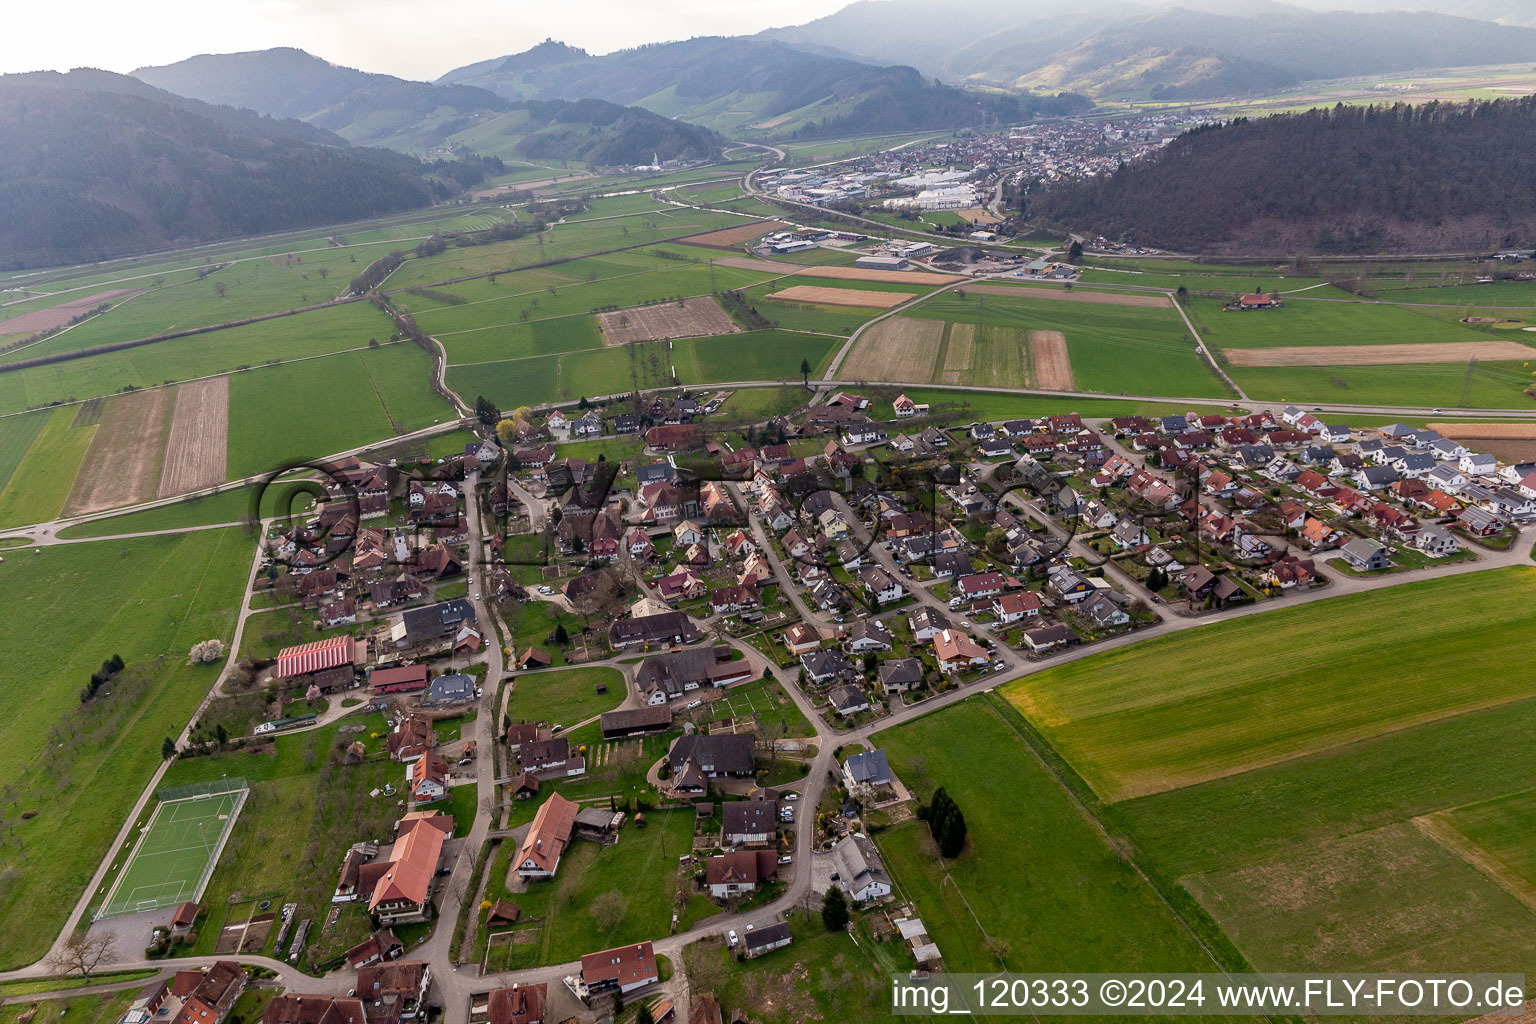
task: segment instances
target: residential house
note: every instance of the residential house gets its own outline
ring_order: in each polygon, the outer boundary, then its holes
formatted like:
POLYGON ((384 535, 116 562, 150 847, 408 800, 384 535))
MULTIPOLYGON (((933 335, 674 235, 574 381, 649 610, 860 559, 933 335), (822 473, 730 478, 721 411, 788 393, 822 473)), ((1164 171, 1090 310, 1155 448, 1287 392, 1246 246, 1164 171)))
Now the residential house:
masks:
POLYGON ((941 632, 952 628, 951 623, 938 611, 929 607, 920 607, 909 616, 908 622, 915 639, 920 642, 930 642, 941 632))
POLYGON ((486 1004, 487 1024, 544 1024, 547 1002, 547 983, 514 983, 511 987, 494 989, 489 993, 486 1004))
POLYGON ((581 980, 588 991, 594 993, 616 990, 626 995, 659 981, 659 971, 651 941, 584 955, 581 959, 581 980))
POLYGON ((408 815, 399 821, 390 861, 367 864, 360 870, 359 887, 366 890, 371 886, 368 909, 383 926, 428 920, 433 912, 430 900, 432 883, 445 841, 453 831, 452 816, 440 814, 408 815))
POLYGON ((882 858, 872 842, 861 833, 844 837, 831 851, 832 864, 835 869, 834 879, 847 893, 856 904, 886 898, 892 891, 891 880, 884 867, 882 858))
POLYGON ((1022 640, 1031 652, 1038 654, 1074 644, 1080 639, 1075 631, 1063 624, 1055 623, 1027 629, 1022 632, 1022 640))
POLYGON ((935 635, 933 639, 935 653, 940 671, 951 674, 986 665, 990 659, 988 651, 963 632, 951 629, 944 629, 935 635))
POLYGON ((894 643, 894 637, 888 628, 877 619, 861 619, 853 623, 848 630, 845 642, 849 650, 856 653, 883 652, 891 650, 894 643))
POLYGON ((869 751, 863 751, 850 755, 843 766, 843 778, 848 789, 851 793, 861 786, 877 787, 890 785, 893 777, 885 752, 882 748, 869 751))
POLYGON ((992 598, 985 608, 993 612, 999 623, 1009 624, 1040 615, 1043 604, 1038 594, 1025 590, 998 595, 992 598))
POLYGON ((1444 557, 1455 553, 1461 549, 1459 543, 1450 532, 1437 526, 1430 525, 1422 528, 1413 539, 1412 544, 1421 551, 1433 557, 1444 557))
POLYGON ((750 846, 770 844, 778 832, 778 802, 776 796, 770 800, 765 794, 742 800, 724 802, 721 807, 722 817, 721 841, 723 846, 750 846))
POLYGON ((915 658, 902 658, 882 661, 879 666, 878 673, 879 687, 888 695, 903 693, 914 689, 922 684, 924 678, 923 663, 915 658))
POLYGON ((797 656, 820 648, 822 639, 820 633, 813 627, 801 621, 789 627, 782 636, 783 643, 790 653, 797 656))
POLYGON ((755 891, 759 883, 774 880, 777 876, 777 858, 775 852, 771 850, 745 850, 729 852, 707 858, 705 862, 705 882, 713 899, 728 900, 747 895, 755 891))
POLYGON ((223 1024, 246 985, 246 976, 242 965, 235 961, 219 960, 202 972, 194 987, 184 996, 180 1010, 173 1020, 173 1024, 223 1024))
POLYGON ((1386 546, 1378 541, 1368 538, 1357 538, 1344 545, 1340 550, 1343 559, 1356 569, 1362 571, 1373 571, 1389 568, 1391 564, 1386 546))
POLYGON ((809 681, 818 685, 825 685, 838 678, 855 676, 856 672, 839 650, 814 650, 801 655, 800 659, 809 681))
POLYGON ((420 805, 435 802, 446 797, 448 765, 428 752, 410 763, 406 770, 406 782, 409 799, 415 804, 420 805))
POLYGON ((855 714, 869 710, 870 706, 868 698, 862 689, 856 686, 846 684, 833 688, 828 695, 830 705, 837 714, 844 717, 850 717, 855 714))
POLYGON ((743 938, 743 955, 749 959, 755 958, 777 949, 790 945, 792 941, 792 933, 788 922, 777 922, 760 928, 748 929, 743 938))
MULTIPOLYGON (((412 714, 401 719, 386 738, 386 746, 392 760, 407 763, 414 761, 434 748, 439 740, 429 718, 412 714)), ((426 666, 419 666, 424 680, 426 666)), ((387 670, 375 670, 375 677, 382 672, 387 670)))

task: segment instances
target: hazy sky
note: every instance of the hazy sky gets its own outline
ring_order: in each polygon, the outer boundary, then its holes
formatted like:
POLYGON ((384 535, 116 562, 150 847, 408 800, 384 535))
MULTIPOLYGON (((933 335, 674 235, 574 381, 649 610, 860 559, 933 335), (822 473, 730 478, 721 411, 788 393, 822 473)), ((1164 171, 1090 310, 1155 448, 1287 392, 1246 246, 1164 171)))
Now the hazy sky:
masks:
POLYGON ((320 0, 77 0, 59 5, 32 2, 11 4, 0 24, 0 73, 91 66, 124 73, 140 66, 169 63, 197 54, 261 49, 282 45, 299 47, 340 65, 428 80, 463 64, 524 50, 549 36, 598 53, 642 43, 716 34, 738 34, 810 20, 845 6, 845 0, 320 0))

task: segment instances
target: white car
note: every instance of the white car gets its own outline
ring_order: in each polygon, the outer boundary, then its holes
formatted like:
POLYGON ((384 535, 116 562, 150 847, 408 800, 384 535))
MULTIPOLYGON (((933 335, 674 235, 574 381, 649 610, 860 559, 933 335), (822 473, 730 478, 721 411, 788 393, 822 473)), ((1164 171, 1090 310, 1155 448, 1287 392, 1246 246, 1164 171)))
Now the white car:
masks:
POLYGON ((729 930, 727 937, 728 946, 733 948, 737 945, 739 941, 737 933, 735 930, 729 930))
POLYGON ((784 797, 784 801, 792 802, 799 799, 799 794, 796 792, 789 792, 784 797))
POLYGON ((965 620, 961 620, 960 625, 963 629, 967 629, 971 628, 971 624, 965 620))
POLYGON ((550 596, 553 594, 553 590, 547 586, 542 585, 537 588, 538 593, 545 596, 550 596))
POLYGON ((703 703, 702 699, 698 699, 693 701, 687 705, 687 709, 694 709, 700 707, 703 703))
POLYGON ((778 858, 778 863, 782 865, 792 863, 792 855, 786 854, 778 858))

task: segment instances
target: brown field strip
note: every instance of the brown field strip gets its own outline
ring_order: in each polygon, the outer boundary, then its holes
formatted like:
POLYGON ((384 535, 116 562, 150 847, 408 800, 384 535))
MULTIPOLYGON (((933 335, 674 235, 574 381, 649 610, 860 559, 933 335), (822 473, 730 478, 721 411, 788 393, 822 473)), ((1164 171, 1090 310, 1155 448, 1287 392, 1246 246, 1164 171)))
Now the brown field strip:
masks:
POLYGON ((1064 334, 1058 331, 1032 330, 1027 333, 1035 386, 1042 389, 1068 391, 1076 388, 1064 334))
POLYGON ((1224 349, 1223 353, 1230 365, 1251 367, 1382 365, 1422 363, 1457 363, 1472 360, 1524 360, 1536 357, 1536 350, 1516 342, 1489 342, 1419 343, 1341 346, 1312 346, 1224 349))
POLYGON ((891 292, 802 285, 798 285, 764 296, 769 299, 807 302, 820 304, 887 309, 900 305, 914 298, 916 293, 891 292))
POLYGON ((1519 440, 1536 440, 1536 422, 1518 423, 1449 422, 1447 423, 1432 423, 1427 426, 1448 438, 1456 440, 1494 440, 1498 439, 1519 440))
POLYGON ((1025 298, 1151 308, 1170 308, 1173 302, 1166 296, 1087 291, 1080 288, 1069 290, 1061 287, 1017 285, 973 285, 963 289, 968 293, 1025 298))
POLYGON ((70 301, 46 309, 36 310, 0 321, 0 335, 16 334, 26 335, 67 325, 72 320, 97 305, 122 297, 134 294, 137 289, 113 289, 70 301))
POLYGON ((1461 833, 1442 812, 1411 819, 1419 831, 1472 866, 1530 909, 1536 910, 1536 888, 1500 859, 1461 833))
POLYGON ((943 339, 945 325, 943 321, 900 317, 893 317, 875 325, 863 334, 844 364, 841 375, 855 379, 924 382, 932 380, 943 339))
POLYGON ((220 377, 181 384, 177 387, 174 408, 158 490, 158 497, 166 497, 223 483, 227 472, 229 377, 220 377))
POLYGON ((158 388, 114 396, 106 402, 96 431, 86 452, 63 510, 64 516, 79 515, 152 500, 157 496, 176 388, 158 388))
POLYGON ((711 336, 741 332, 740 328, 710 296, 625 309, 597 314, 606 345, 615 346, 637 341, 652 341, 711 336))
POLYGON ((733 249, 745 242, 750 241, 776 230, 788 229, 790 225, 781 221, 769 220, 682 237, 675 240, 681 243, 711 248, 733 249))
POLYGON ((924 286, 948 284, 960 280, 958 276, 919 271, 900 271, 868 270, 855 267, 800 265, 743 257, 728 257, 713 261, 718 265, 754 271, 827 279, 911 284, 924 286))

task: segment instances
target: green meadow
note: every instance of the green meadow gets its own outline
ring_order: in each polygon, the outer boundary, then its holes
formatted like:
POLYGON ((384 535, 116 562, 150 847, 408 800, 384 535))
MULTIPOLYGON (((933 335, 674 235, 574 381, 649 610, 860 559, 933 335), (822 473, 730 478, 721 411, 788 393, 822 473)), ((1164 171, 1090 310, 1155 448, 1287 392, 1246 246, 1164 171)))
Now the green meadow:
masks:
POLYGON ((71 406, 58 408, 46 414, 40 412, 13 418, 18 445, 36 422, 46 421, 30 444, 7 458, 16 458, 8 483, 0 484, 0 525, 18 525, 49 520, 57 517, 62 510, 97 425, 74 426, 77 408, 71 406))
POLYGON ((6 594, 6 614, 0 617, 0 648, 8 652, 0 671, 0 684, 10 696, 9 712, 0 727, 13 803, 6 817, 36 811, 31 819, 15 821, 0 849, 0 918, 32 921, 32 927, 7 930, 0 938, 0 963, 17 966, 41 956, 81 893, 160 758, 161 740, 181 731, 191 711, 217 678, 221 666, 191 666, 186 653, 193 644, 213 637, 229 642, 253 555, 248 534, 232 529, 132 540, 63 545, 9 558, 0 567, 0 590, 6 594), (82 706, 79 695, 91 672, 116 653, 128 666, 104 691, 82 706), (68 631, 68 643, 60 644, 61 628, 68 631))

